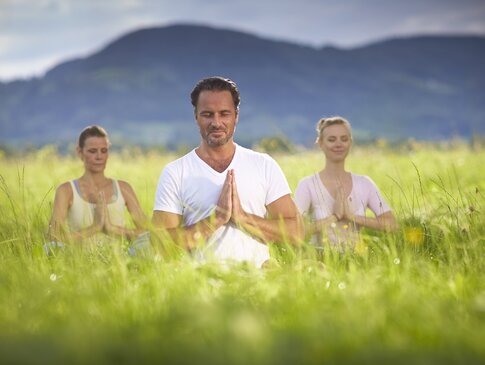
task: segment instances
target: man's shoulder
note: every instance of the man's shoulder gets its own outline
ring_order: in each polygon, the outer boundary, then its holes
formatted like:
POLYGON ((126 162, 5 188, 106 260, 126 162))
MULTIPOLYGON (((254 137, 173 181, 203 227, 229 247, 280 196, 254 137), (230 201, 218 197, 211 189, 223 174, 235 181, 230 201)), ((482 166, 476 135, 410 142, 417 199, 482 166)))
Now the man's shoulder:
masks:
POLYGON ((248 158, 263 161, 275 161, 270 155, 266 153, 260 152, 238 145, 239 153, 246 158, 248 158))
POLYGON ((177 168, 192 160, 193 158, 194 150, 191 150, 191 151, 184 155, 166 164, 165 169, 172 169, 177 168))

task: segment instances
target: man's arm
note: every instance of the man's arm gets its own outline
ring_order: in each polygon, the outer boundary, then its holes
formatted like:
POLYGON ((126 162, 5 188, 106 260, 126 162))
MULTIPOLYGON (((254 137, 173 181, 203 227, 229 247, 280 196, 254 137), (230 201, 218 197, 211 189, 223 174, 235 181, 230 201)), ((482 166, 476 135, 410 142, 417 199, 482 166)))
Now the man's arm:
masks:
POLYGON ((164 211, 156 210, 153 212, 152 223, 154 227, 155 234, 163 241, 164 236, 163 233, 167 233, 174 242, 179 246, 189 251, 196 247, 200 242, 204 242, 207 239, 220 227, 228 222, 231 216, 232 204, 231 198, 232 188, 231 184, 232 180, 232 176, 228 174, 224 183, 214 214, 190 226, 182 226, 182 215, 164 211))
POLYGON ((182 226, 182 216, 174 213, 162 211, 154 211, 153 213, 152 222, 156 236, 163 242, 167 235, 178 246, 190 251, 196 247, 199 243, 204 241, 208 238, 221 226, 225 224, 216 214, 206 218, 190 226, 182 226))
POLYGON ((268 218, 262 218, 258 216, 244 212, 241 206, 236 184, 234 179, 232 179, 232 189, 233 195, 231 220, 242 229, 260 239, 264 242, 276 242, 280 243, 287 242, 297 246, 304 240, 304 227, 302 219, 294 202, 289 194, 283 196, 271 203, 266 207, 268 214, 268 218))

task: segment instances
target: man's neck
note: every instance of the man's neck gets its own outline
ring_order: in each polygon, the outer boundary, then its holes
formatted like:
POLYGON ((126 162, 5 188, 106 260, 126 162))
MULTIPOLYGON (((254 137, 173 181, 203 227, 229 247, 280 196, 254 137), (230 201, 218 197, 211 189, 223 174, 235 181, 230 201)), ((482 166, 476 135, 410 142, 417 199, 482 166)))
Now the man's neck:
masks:
POLYGON ((198 147, 195 151, 199 158, 200 158, 212 168, 217 171, 221 172, 225 171, 232 161, 235 153, 236 148, 236 144, 232 141, 222 146, 215 147, 211 147, 203 143, 198 147))

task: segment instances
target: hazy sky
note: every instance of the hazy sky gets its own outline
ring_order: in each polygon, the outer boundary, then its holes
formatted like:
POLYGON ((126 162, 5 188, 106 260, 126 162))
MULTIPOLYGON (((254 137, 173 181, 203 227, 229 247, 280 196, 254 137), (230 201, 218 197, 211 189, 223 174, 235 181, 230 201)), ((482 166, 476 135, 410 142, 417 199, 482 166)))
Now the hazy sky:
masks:
POLYGON ((351 47, 394 36, 425 34, 472 34, 485 35, 485 0, 275 0, 271 1, 257 0, 66 0, 0 0, 0 80, 4 81, 41 74, 54 65, 69 58, 88 55, 125 33, 144 27, 168 25, 178 23, 195 23, 250 32, 267 38, 282 39, 317 46, 330 44, 343 47, 351 47))

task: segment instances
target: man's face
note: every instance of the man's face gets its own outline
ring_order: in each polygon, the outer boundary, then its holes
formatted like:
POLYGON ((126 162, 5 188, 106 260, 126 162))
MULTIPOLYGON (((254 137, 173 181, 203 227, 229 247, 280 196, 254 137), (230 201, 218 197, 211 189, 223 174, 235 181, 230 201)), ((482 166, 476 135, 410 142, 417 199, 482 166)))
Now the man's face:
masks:
POLYGON ((230 91, 206 91, 200 93, 195 111, 196 120, 199 127, 201 136, 204 142, 210 147, 220 147, 233 140, 234 131, 238 120, 238 112, 235 107, 230 91))

